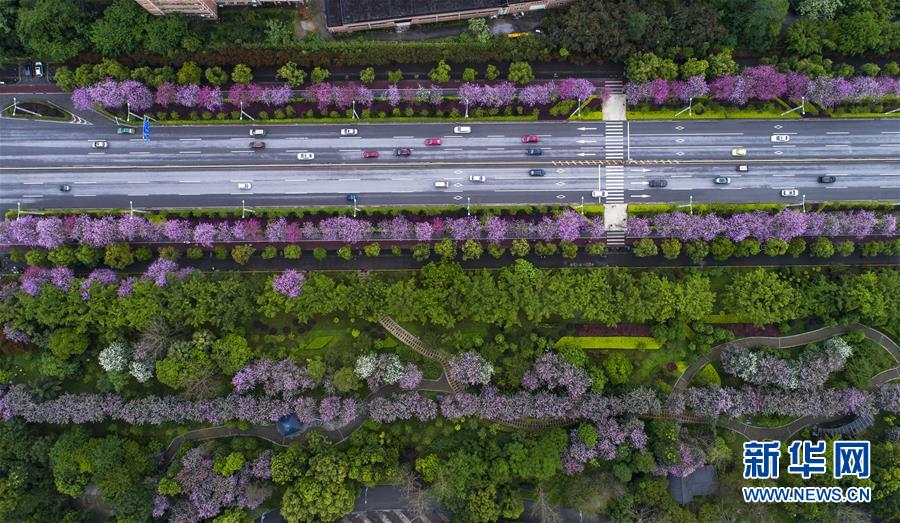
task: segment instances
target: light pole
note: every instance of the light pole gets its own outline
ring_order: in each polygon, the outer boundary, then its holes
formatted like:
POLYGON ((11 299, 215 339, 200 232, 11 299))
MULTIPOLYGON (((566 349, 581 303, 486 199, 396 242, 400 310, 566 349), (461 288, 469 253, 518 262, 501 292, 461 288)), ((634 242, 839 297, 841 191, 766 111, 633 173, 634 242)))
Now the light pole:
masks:
POLYGON ((242 220, 245 216, 245 213, 256 213, 254 212, 256 211, 251 208, 246 208, 245 203, 245 202, 242 198, 241 202, 242 206, 242 220))
POLYGON ((689 97, 689 106, 688 110, 689 116, 692 116, 692 97, 689 97))
POLYGON ((470 216, 470 197, 467 196, 467 216, 470 216))
POLYGON ((463 116, 467 119, 469 117, 468 112, 469 104, 469 100, 467 99, 465 99, 465 116, 463 116))
POLYGON ((802 208, 802 212, 806 213, 805 212, 805 194, 802 194, 802 200, 801 204, 802 208))
POLYGON ((353 200, 353 217, 356 218, 357 212, 357 198, 354 197, 353 200))
POLYGON ((12 116, 16 116, 17 105, 17 101, 16 97, 13 97, 13 109, 12 116))
POLYGON ((584 215, 584 196, 581 196, 581 214, 584 215))
POLYGON ((692 201, 693 198, 692 195, 689 195, 689 211, 691 216, 693 214, 692 201))

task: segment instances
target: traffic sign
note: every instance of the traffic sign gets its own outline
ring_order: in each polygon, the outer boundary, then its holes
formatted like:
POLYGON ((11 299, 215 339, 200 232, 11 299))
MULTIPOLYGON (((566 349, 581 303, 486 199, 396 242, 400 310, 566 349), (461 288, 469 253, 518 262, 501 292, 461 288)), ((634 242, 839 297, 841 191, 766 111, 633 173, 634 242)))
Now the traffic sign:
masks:
POLYGON ((150 119, 145 116, 143 124, 143 138, 145 141, 149 141, 150 137, 150 119))

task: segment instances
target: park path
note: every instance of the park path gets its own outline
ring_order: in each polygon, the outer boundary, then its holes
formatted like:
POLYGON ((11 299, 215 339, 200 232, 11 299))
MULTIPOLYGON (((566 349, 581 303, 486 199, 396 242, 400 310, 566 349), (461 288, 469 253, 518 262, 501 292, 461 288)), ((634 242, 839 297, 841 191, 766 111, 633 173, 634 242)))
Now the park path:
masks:
MULTIPOLYGON (((791 348, 821 341, 855 330, 861 330, 867 339, 878 344, 890 354, 897 365, 876 375, 871 378, 871 386, 877 386, 900 377, 900 346, 885 334, 875 329, 858 323, 830 326, 793 335, 778 337, 747 337, 723 343, 717 346, 684 371, 675 384, 670 395, 670 400, 676 394, 684 392, 693 378, 708 364, 718 360, 725 349, 736 346, 747 349, 755 347, 791 348)), ((673 414, 665 412, 660 417, 691 423, 715 423, 721 427, 730 429, 752 440, 770 439, 784 441, 806 427, 834 420, 836 418, 809 415, 798 418, 791 422, 777 427, 760 427, 728 418, 715 419, 683 414, 673 414)))

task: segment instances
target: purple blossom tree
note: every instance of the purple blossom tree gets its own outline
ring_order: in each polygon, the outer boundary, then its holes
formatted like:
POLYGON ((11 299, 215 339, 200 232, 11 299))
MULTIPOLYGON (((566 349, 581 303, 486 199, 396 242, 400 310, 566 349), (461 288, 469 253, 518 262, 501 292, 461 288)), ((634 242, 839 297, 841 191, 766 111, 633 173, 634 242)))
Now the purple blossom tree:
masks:
POLYGON ((596 87, 588 79, 568 78, 559 83, 558 91, 561 99, 568 100, 585 100, 589 97, 596 91, 596 87))
POLYGON ((175 99, 176 103, 185 107, 191 108, 197 105, 198 95, 200 91, 200 87, 196 85, 190 84, 188 85, 183 85, 178 87, 176 92, 175 99))
POLYGON ((489 382, 494 370, 493 365, 488 362, 480 355, 474 352, 466 352, 452 356, 447 365, 448 378, 459 383, 470 385, 485 385, 489 382))
POLYGON ((273 279, 273 289, 278 293, 289 298, 295 298, 301 294, 305 277, 302 273, 294 270, 287 270, 273 279))
POLYGON ((168 275, 173 273, 179 269, 178 265, 176 262, 162 258, 159 258, 150 265, 142 278, 144 279, 153 281, 157 286, 165 286, 168 282, 168 275))
POLYGON ((170 82, 162 82, 157 88, 155 96, 155 104, 162 106, 167 106, 175 102, 177 91, 177 86, 170 82))
POLYGON ((397 86, 392 84, 388 88, 386 92, 386 97, 390 106, 395 107, 400 104, 401 98, 401 94, 397 86))

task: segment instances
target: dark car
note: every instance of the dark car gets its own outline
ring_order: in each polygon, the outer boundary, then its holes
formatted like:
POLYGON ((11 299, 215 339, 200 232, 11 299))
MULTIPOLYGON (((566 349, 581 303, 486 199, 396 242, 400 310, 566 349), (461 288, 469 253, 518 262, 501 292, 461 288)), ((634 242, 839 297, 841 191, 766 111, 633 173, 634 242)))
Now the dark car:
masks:
POLYGON ((396 157, 397 156, 410 156, 411 154, 411 149, 407 148, 396 148, 394 152, 396 157))
POLYGON ((259 141, 254 141, 250 143, 250 148, 254 150, 260 150, 265 149, 265 142, 259 141))
POLYGON ((650 188, 662 188, 667 186, 667 181, 665 180, 650 180, 648 184, 650 188))
POLYGON ((529 176, 545 176, 545 170, 543 169, 532 169, 528 171, 529 176))
POLYGON ((821 183, 834 183, 836 182, 836 178, 837 177, 825 175, 827 176, 821 176, 818 178, 818 182, 821 183))
POLYGON ((347 201, 350 202, 355 202, 358 200, 358 196, 355 194, 348 194, 346 197, 347 201))
POLYGON ((67 192, 71 191, 71 186, 67 184, 63 184, 59 186, 59 190, 62 192, 67 192))
POLYGON ((540 148, 529 148, 526 150, 526 154, 532 156, 538 156, 542 155, 542 149, 540 148))

